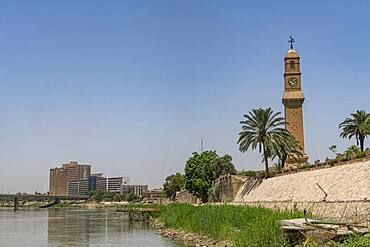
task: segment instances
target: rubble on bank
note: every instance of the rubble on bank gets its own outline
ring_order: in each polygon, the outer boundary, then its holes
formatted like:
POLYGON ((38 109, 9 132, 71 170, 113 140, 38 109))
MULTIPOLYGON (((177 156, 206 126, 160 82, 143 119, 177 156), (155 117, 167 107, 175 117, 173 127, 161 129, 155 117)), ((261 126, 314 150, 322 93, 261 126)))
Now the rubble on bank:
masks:
POLYGON ((228 241, 220 241, 212 239, 206 237, 191 233, 188 233, 182 230, 178 230, 174 229, 166 228, 163 223, 162 223, 157 219, 152 219, 151 221, 151 225, 156 229, 158 234, 166 238, 168 238, 174 240, 179 240, 183 241, 186 246, 193 247, 232 247, 232 244, 228 241))

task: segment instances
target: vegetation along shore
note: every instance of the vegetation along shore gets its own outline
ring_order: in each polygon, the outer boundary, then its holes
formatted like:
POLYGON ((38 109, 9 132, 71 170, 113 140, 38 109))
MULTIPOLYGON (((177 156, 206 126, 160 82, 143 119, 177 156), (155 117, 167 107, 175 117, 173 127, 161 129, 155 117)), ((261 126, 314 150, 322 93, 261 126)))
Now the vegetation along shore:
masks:
POLYGON ((228 243, 233 246, 261 247, 272 246, 280 247, 283 246, 307 246, 350 247, 361 247, 370 246, 370 236, 355 235, 345 238, 340 238, 324 243, 317 243, 311 239, 303 237, 295 242, 290 241, 281 229, 280 221, 288 219, 300 218, 304 217, 304 213, 296 210, 275 210, 257 207, 230 205, 210 205, 196 206, 188 204, 172 204, 170 205, 161 207, 158 216, 158 220, 167 228, 181 230, 187 233, 197 234, 199 236, 205 236, 216 241, 212 245, 216 245, 217 242, 228 243))

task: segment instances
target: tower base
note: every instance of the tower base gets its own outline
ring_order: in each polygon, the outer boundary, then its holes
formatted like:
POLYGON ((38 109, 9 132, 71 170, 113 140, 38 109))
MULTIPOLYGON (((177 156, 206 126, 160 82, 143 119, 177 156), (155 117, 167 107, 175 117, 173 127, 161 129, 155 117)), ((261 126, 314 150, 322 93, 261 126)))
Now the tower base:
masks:
POLYGON ((304 166, 308 164, 308 158, 309 158, 307 154, 303 154, 303 156, 298 158, 287 158, 284 169, 291 169, 298 168, 302 166, 304 166))

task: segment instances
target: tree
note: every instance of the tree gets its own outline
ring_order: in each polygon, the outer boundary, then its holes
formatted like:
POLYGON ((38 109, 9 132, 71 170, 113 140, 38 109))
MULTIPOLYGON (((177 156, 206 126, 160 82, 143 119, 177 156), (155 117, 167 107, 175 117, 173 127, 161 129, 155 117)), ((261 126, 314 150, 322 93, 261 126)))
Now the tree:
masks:
POLYGON ((370 114, 369 114, 364 110, 359 110, 355 113, 351 114, 351 118, 346 118, 343 122, 339 124, 339 128, 343 130, 342 131, 340 135, 340 137, 351 139, 353 136, 356 140, 357 146, 359 146, 362 153, 364 150, 364 141, 367 136, 370 135, 370 114))
POLYGON ((337 145, 333 144, 333 145, 329 147, 329 150, 335 154, 337 154, 337 145))
POLYGON ((247 151, 250 147, 253 150, 257 148, 262 155, 265 165, 266 177, 269 177, 268 160, 273 154, 273 150, 277 150, 281 147, 286 147, 291 144, 287 141, 291 135, 284 127, 285 121, 283 117, 280 117, 281 112, 274 113, 271 108, 264 109, 260 108, 258 109, 254 109, 247 115, 243 116, 247 119, 239 123, 242 125, 242 130, 239 134, 238 145, 239 143, 239 150, 243 153, 247 151))
POLYGON ((103 199, 105 193, 101 190, 95 190, 97 191, 92 191, 90 194, 90 198, 96 201, 97 202, 101 202, 103 199))
POLYGON ((282 169, 283 167, 284 169, 286 161, 288 157, 295 159, 299 159, 298 158, 303 156, 302 150, 298 142, 292 134, 288 132, 285 137, 283 142, 278 145, 273 146, 271 147, 272 151, 272 156, 273 160, 276 156, 280 161, 280 165, 282 169))
POLYGON ((232 158, 231 156, 226 154, 226 155, 217 158, 213 161, 212 166, 213 179, 215 180, 222 175, 228 174, 235 175, 237 172, 232 162, 232 158))
POLYGON ((211 188, 214 176, 212 170, 212 165, 215 160, 218 156, 215 151, 205 151, 200 154, 196 152, 187 160, 185 168, 185 188, 194 195, 201 199, 203 203, 208 201, 208 190, 211 188))
POLYGON ((126 200, 126 196, 124 194, 118 193, 114 193, 112 200, 112 201, 119 202, 124 201, 126 200))
POLYGON ((130 193, 126 195, 126 199, 128 202, 132 202, 138 200, 139 199, 139 195, 138 197, 137 195, 133 193, 130 193))
POLYGON ((184 176, 179 173, 177 173, 174 175, 168 176, 165 181, 164 185, 163 185, 165 193, 166 193, 167 197, 173 200, 174 200, 176 196, 176 192, 179 191, 184 188, 185 183, 185 179, 184 176))

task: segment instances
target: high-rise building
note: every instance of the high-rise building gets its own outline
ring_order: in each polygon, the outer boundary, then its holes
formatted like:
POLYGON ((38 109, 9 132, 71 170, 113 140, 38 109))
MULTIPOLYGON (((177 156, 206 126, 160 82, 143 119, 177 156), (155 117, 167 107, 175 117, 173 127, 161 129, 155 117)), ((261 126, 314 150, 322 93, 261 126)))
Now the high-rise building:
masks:
POLYGON ((70 181, 82 179, 88 179, 89 175, 90 177, 91 170, 91 166, 89 165, 81 165, 74 161, 69 162, 71 163, 63 164, 62 166, 66 171, 67 180, 70 181))
POLYGON ((99 190, 107 192, 122 193, 122 185, 126 185, 129 184, 129 177, 110 177, 108 178, 104 177, 102 173, 91 174, 91 165, 81 165, 74 161, 69 162, 71 163, 64 164, 60 167, 50 169, 50 173, 49 192, 52 195, 88 195, 90 191, 99 190))
POLYGON ((63 195, 61 196, 67 195, 67 190, 66 173, 64 168, 59 168, 58 167, 50 169, 50 173, 49 192, 50 195, 63 195))
POLYGON ((72 161, 67 164, 63 164, 62 167, 58 167, 50 169, 49 192, 49 194, 54 195, 68 195, 70 190, 70 193, 74 193, 79 190, 75 181, 84 180, 88 180, 91 170, 91 165, 81 165, 74 161, 72 161), (69 186, 69 182, 73 182, 70 184, 69 186))

